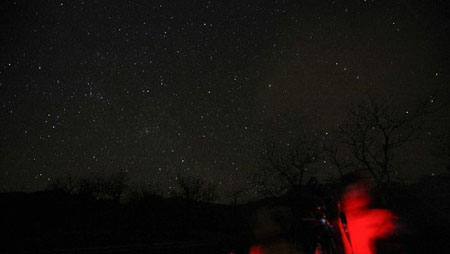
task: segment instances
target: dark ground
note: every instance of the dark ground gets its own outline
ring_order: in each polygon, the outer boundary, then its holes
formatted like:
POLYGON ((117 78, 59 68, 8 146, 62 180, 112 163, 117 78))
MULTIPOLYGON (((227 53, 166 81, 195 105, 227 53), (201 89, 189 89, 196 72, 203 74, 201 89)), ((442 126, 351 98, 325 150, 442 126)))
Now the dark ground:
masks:
MULTIPOLYGON (((191 202, 181 198, 163 198, 156 196, 150 196, 128 203, 120 203, 109 200, 98 200, 88 197, 77 196, 55 191, 44 191, 32 193, 0 193, 1 215, 1 253, 229 253, 233 250, 237 253, 246 253, 253 242, 251 227, 252 216, 256 208, 274 202, 291 205, 288 198, 269 199, 243 205, 227 205, 191 202)), ((413 185, 394 184, 386 190, 385 201, 399 218, 397 232, 392 238, 377 243, 383 253, 444 253, 450 246, 450 184, 448 177, 429 177, 413 185)))

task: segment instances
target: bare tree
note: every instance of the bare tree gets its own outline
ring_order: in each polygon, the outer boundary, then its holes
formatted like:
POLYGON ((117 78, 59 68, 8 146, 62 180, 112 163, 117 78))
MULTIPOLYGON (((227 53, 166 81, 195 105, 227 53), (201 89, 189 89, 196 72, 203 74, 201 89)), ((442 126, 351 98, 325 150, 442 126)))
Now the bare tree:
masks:
POLYGON ((324 154, 325 158, 333 165, 335 166, 338 171, 340 177, 342 178, 348 172, 353 168, 354 164, 349 155, 345 150, 349 150, 342 147, 344 146, 339 141, 339 137, 335 136, 330 138, 328 137, 323 146, 324 154))
POLYGON ((59 177, 52 180, 48 186, 48 190, 59 191, 69 194, 76 195, 82 197, 94 197, 99 190, 98 180, 92 178, 84 177, 75 179, 71 176, 64 177, 59 177))
POLYGON ((250 188, 241 186, 242 187, 230 187, 227 197, 231 199, 231 204, 236 206, 240 199, 242 199, 247 192, 249 192, 249 189, 250 188))
POLYGON ((215 185, 208 183, 202 179, 185 176, 179 176, 175 179, 177 179, 177 183, 181 191, 180 195, 188 200, 193 201, 197 201, 212 202, 218 199, 217 189, 215 185))
POLYGON ((126 174, 122 171, 107 177, 94 176, 88 177, 82 177, 76 180, 69 176, 67 177, 57 178, 50 183, 48 187, 51 190, 55 190, 62 191, 69 194, 75 195, 86 198, 109 199, 119 201, 124 193, 126 186, 126 174))
POLYGON ((126 187, 127 175, 124 171, 121 171, 117 173, 105 178, 99 179, 98 183, 99 189, 97 194, 99 198, 106 199, 111 199, 119 202, 124 192, 126 187))
POLYGON ((69 194, 74 194, 76 188, 76 184, 74 180, 71 176, 67 176, 69 177, 58 177, 53 179, 50 183, 47 188, 50 190, 54 191, 58 191, 63 192, 69 194))
MULTIPOLYGON (((348 122, 340 126, 339 132, 342 138, 342 144, 346 147, 342 148, 350 152, 354 163, 352 167, 367 171, 377 184, 389 182, 396 169, 394 165, 395 157, 395 151, 409 143, 420 138, 427 115, 431 112, 429 103, 420 103, 416 105, 414 109, 406 111, 399 110, 391 105, 376 103, 373 99, 367 104, 360 104, 353 108, 348 110, 348 122)), ((348 165, 341 162, 336 155, 334 163, 338 167, 344 167, 348 165)), ((331 154, 335 156, 338 150, 331 150, 331 154)))
POLYGON ((317 161, 318 152, 317 145, 317 139, 309 140, 305 138, 298 138, 295 142, 286 144, 273 142, 265 145, 264 150, 262 151, 259 163, 259 185, 264 185, 264 189, 271 195, 278 195, 288 190, 295 190, 299 191, 303 182, 306 170, 317 161), (274 183, 275 179, 279 183, 274 183))
POLYGON ((97 178, 92 178, 84 177, 77 180, 75 190, 75 194, 84 198, 95 197, 100 190, 99 179, 97 178))
POLYGON ((154 184, 156 183, 150 183, 147 182, 143 183, 136 183, 132 185, 130 185, 127 192, 128 200, 134 202, 154 197, 161 197, 162 193, 159 188, 154 184))

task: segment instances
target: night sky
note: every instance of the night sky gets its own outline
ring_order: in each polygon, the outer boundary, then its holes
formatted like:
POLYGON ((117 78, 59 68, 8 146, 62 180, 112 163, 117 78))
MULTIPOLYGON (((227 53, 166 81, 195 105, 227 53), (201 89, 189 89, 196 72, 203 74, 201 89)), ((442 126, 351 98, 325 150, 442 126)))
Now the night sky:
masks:
MULTIPOLYGON (((446 103, 450 96, 450 12, 448 1, 413 0, 287 1, 152 1, 139 0, 102 1, 1 1, 0 113, 1 129, 0 158, 0 183, 3 191, 43 189, 55 178, 69 175, 80 176, 126 171, 131 182, 157 182, 168 192, 175 184, 174 178, 180 171, 213 182, 225 190, 247 185, 248 176, 256 167, 257 156, 264 139, 292 135, 298 131, 320 136, 333 132, 344 120, 346 107, 370 97, 380 98, 407 108, 421 98, 446 103)), ((423 155, 412 175, 427 175, 435 172, 431 157, 423 155)), ((430 124, 428 131, 433 134, 448 122, 449 114, 445 111, 430 124)), ((326 175, 328 165, 317 174, 326 175)))

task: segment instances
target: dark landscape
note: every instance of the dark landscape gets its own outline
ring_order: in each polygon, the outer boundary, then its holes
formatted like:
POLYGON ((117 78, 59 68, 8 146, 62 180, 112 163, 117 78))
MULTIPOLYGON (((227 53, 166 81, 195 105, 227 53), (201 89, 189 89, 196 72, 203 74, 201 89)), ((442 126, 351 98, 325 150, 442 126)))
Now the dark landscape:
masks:
POLYGON ((170 0, 4 0, 0 7, 0 253, 149 253, 286 254, 358 254, 449 253, 450 244, 450 0, 267 0, 256 1, 170 0))
MULTIPOLYGON (((166 198, 156 195, 145 195, 125 203, 107 199, 97 199, 92 196, 72 194, 57 189, 30 193, 4 193, 0 195, 2 225, 2 253, 248 253, 255 240, 252 230, 255 212, 258 207, 268 207, 285 206, 295 211, 295 217, 289 222, 293 225, 300 224, 302 218, 309 217, 309 211, 324 200, 309 186, 305 186, 304 194, 296 196, 289 194, 276 198, 264 199, 244 204, 217 204, 193 201, 180 197, 166 198)), ((396 246, 395 252, 384 249, 383 253, 440 253, 450 247, 448 240, 450 235, 448 214, 450 214, 450 196, 449 175, 438 177, 427 177, 412 185, 393 184, 386 192, 391 208, 399 218, 397 232, 378 246, 396 246)), ((291 229, 288 233, 292 239, 301 242, 309 232, 305 226, 296 232, 291 229)))

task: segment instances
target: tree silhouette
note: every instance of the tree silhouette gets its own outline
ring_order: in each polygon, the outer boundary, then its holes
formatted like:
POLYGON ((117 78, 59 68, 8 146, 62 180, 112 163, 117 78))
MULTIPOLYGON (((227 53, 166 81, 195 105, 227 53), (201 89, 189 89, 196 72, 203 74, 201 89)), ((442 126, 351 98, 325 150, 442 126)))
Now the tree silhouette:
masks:
POLYGON ((76 179, 71 176, 64 177, 59 177, 52 180, 48 187, 49 190, 63 192, 72 195, 74 195, 86 198, 90 197, 94 197, 98 192, 100 188, 98 183, 98 179, 89 178, 87 177, 83 177, 76 179))
POLYGON ((63 177, 60 177, 54 178, 50 183, 47 188, 52 191, 58 191, 63 192, 69 194, 74 194, 76 188, 76 184, 74 180, 71 176, 70 176, 62 178, 63 177))
POLYGON ((186 176, 179 176, 175 179, 177 179, 177 183, 181 191, 179 194, 188 200, 193 201, 197 201, 212 202, 218 199, 217 189, 215 185, 208 183, 202 179, 186 176))
POLYGON ((126 182, 127 180, 126 173, 122 171, 107 177, 94 176, 92 177, 82 177, 76 180, 70 176, 58 178, 54 179, 49 185, 48 190, 61 191, 72 195, 76 195, 85 198, 108 199, 116 201, 120 201, 121 198, 126 188, 126 182))
POLYGON ((344 124, 340 126, 339 135, 340 149, 349 152, 353 163, 346 162, 336 156, 338 151, 336 146, 328 146, 329 154, 334 155, 334 163, 339 170, 351 166, 355 169, 360 169, 369 172, 370 176, 374 179, 376 184, 388 183, 396 169, 394 165, 395 159, 395 151, 409 143, 420 138, 423 132, 423 128, 426 118, 431 112, 430 103, 426 102, 418 103, 413 110, 403 111, 391 105, 378 103, 373 100, 366 104, 359 104, 348 110, 348 121, 344 124))
POLYGON ((127 174, 123 171, 121 171, 117 173, 105 178, 100 178, 98 182, 99 189, 97 194, 99 198, 106 199, 111 199, 115 201, 120 201, 123 194, 126 188, 127 174))
POLYGON ((348 152, 348 149, 345 149, 344 145, 343 145, 339 135, 335 135, 334 137, 328 137, 323 146, 324 154, 326 160, 330 162, 338 171, 340 177, 343 178, 345 174, 349 172, 354 166, 354 162, 353 162, 351 157, 348 152))
POLYGON ((304 178, 305 172, 312 164, 316 163, 319 152, 317 138, 309 139, 305 137, 302 137, 291 143, 277 143, 273 142, 266 144, 260 156, 259 165, 259 169, 257 181, 258 185, 262 186, 266 195, 278 195, 288 190, 293 190, 300 191, 304 178))
POLYGON ((77 195, 87 198, 97 196, 100 191, 101 186, 99 185, 100 179, 94 178, 96 179, 93 179, 85 177, 86 178, 81 178, 77 181, 75 190, 77 195))
POLYGON ((242 199, 245 195, 245 194, 249 192, 250 189, 247 187, 239 186, 241 187, 230 187, 228 194, 227 192, 227 196, 230 200, 231 198, 231 204, 234 206, 236 206, 240 199, 242 199))
POLYGON ((137 184, 130 185, 127 192, 128 200, 132 202, 136 202, 150 198, 158 197, 162 197, 162 193, 160 189, 153 183, 135 183, 137 184))

